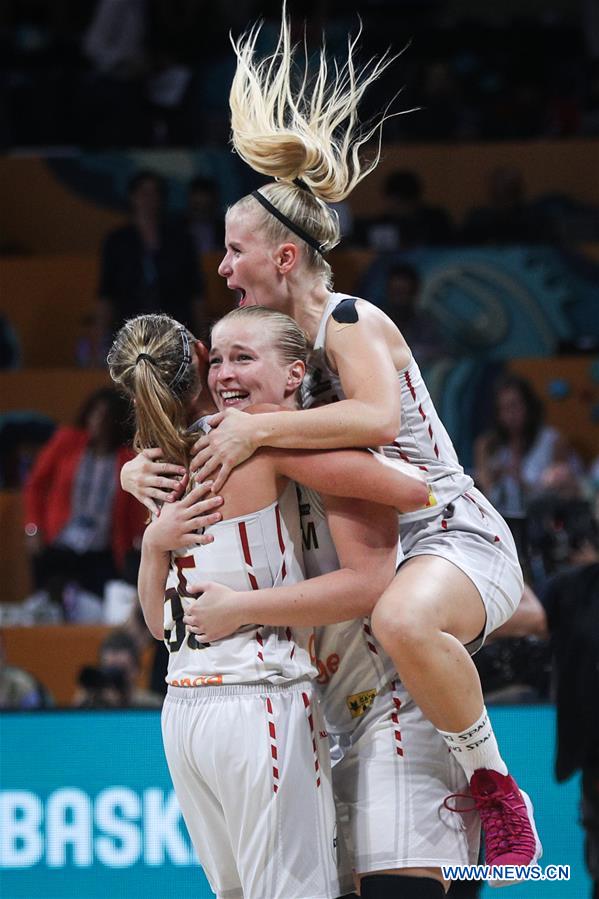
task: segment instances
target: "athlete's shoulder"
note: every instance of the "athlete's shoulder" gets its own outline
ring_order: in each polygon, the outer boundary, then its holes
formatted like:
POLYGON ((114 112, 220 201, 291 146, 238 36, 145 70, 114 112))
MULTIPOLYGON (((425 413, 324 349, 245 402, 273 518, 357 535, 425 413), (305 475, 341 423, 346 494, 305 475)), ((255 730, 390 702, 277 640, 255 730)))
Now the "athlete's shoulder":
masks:
POLYGON ((349 324, 356 323, 359 319, 357 304, 359 299, 355 297, 343 296, 336 304, 332 310, 331 316, 335 322, 349 324))
POLYGON ((336 334, 347 329, 354 330, 353 326, 357 326, 355 334, 369 334, 376 335, 383 334, 389 322, 383 311, 367 300, 358 297, 342 295, 337 303, 331 310, 327 324, 327 339, 331 338, 336 334))

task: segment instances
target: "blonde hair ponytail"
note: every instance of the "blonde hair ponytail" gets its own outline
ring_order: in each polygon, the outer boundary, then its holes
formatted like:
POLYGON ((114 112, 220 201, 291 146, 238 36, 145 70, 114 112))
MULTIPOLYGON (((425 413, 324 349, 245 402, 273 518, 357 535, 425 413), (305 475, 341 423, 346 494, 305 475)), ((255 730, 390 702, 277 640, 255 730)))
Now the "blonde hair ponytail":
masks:
POLYGON ((196 438, 188 433, 188 404, 201 388, 196 368, 193 364, 190 348, 195 339, 187 329, 169 316, 162 314, 140 315, 126 322, 116 336, 107 359, 111 377, 134 402, 136 426, 134 446, 137 451, 156 446, 162 447, 165 460, 187 466, 190 448, 196 438))
MULTIPOLYGON (((257 25, 232 44, 237 57, 237 66, 230 93, 232 142, 237 153, 254 170, 277 179, 279 183, 265 185, 260 191, 283 215, 303 230, 320 245, 320 251, 304 245, 312 267, 319 269, 330 281, 330 268, 321 255, 340 241, 338 217, 325 203, 342 201, 377 166, 380 156, 381 127, 387 118, 388 107, 375 123, 363 129, 357 117, 357 108, 365 91, 396 58, 387 52, 378 59, 372 59, 360 68, 356 68, 354 54, 361 32, 354 38, 348 37, 348 55, 345 63, 330 73, 324 43, 320 52, 318 72, 314 81, 309 80, 307 54, 302 78, 296 90, 292 86, 296 48, 291 45, 290 28, 284 3, 277 47, 272 55, 261 60, 255 58, 255 48, 261 25, 257 25), (360 150, 378 131, 380 145, 369 163, 360 158, 360 150), (305 187, 294 183, 299 178, 305 187)), ((273 240, 289 237, 289 230, 263 210, 261 224, 273 240)), ((238 202, 233 209, 257 202, 249 195, 238 202)))

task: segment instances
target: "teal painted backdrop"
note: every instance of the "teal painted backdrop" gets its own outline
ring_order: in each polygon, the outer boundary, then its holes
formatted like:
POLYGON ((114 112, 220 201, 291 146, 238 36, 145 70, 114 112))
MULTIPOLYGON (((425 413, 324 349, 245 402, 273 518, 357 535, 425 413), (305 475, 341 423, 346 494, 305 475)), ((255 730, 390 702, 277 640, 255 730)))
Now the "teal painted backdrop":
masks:
MULTIPOLYGON (((150 712, 31 712, 0 715, 0 894, 3 899, 114 899, 159 896, 163 899, 199 899, 212 895, 194 856, 172 792, 161 744, 159 714, 150 712)), ((578 780, 558 786, 553 779, 554 713, 550 707, 500 707, 492 710, 496 731, 510 769, 526 787, 535 801, 538 825, 545 848, 543 864, 570 864, 573 877, 569 883, 527 884, 510 887, 506 899, 557 897, 564 899, 587 899, 591 887, 583 863, 581 830, 578 824, 578 780)), ((482 896, 498 895, 485 888, 482 896)))

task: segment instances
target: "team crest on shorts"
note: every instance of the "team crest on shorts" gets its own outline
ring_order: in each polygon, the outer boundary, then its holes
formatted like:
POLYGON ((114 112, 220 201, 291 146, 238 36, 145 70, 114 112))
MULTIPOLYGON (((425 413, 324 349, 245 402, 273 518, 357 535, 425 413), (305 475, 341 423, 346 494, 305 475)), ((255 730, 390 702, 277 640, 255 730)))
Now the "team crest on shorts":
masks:
POLYGON ((427 502, 423 508, 429 508, 437 505, 437 499, 429 483, 428 488, 428 495, 427 502))
POLYGON ((345 699, 352 718, 358 718, 365 714, 373 704, 377 691, 374 689, 370 690, 364 691, 349 696, 345 699))

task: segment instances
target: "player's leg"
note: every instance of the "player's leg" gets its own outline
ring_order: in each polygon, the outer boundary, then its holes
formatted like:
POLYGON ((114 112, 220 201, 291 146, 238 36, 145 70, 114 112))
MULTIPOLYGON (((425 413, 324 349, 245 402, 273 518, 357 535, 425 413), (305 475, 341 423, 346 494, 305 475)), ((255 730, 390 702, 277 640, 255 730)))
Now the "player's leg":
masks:
POLYGON ((209 746, 213 741, 211 730, 212 715, 210 710, 215 703, 207 700, 194 700, 192 694, 197 696, 198 690, 171 687, 164 703, 162 714, 162 730, 165 753, 176 794, 193 846, 212 890, 218 897, 225 896, 229 899, 242 899, 243 893, 235 858, 222 805, 210 784, 203 766, 210 762, 209 753, 198 749, 196 737, 201 734, 204 745, 209 746))
POLYGON ((333 772, 336 799, 347 811, 348 844, 353 847, 353 865, 359 873, 362 898, 383 899, 392 894, 397 899, 419 895, 423 897, 443 896, 448 884, 442 877, 441 865, 466 865, 475 862, 478 854, 479 825, 476 814, 471 812, 462 818, 449 812, 444 805, 446 794, 467 789, 465 775, 449 754, 443 740, 400 684, 394 682, 381 692, 352 735, 350 742, 342 740, 343 750, 333 772))
MULTIPOLYGON (((402 682, 424 713, 440 732, 461 734, 481 719, 484 703, 478 672, 464 644, 473 641, 485 628, 485 609, 476 586, 456 565, 444 558, 433 555, 418 555, 404 562, 391 585, 377 603, 372 619, 374 633, 395 663, 402 682)), ((488 740, 478 754, 485 752, 483 767, 492 767, 505 773, 506 769, 493 742, 493 754, 488 740)), ((460 757, 459 761, 466 767, 466 761, 460 757)), ((480 763, 470 767, 470 774, 480 763)))
POLYGON ((231 722, 221 750, 230 761, 230 769, 223 777, 224 807, 245 899, 335 899, 352 885, 339 883, 337 864, 336 820, 331 781, 328 740, 310 682, 298 686, 277 688, 269 686, 254 694, 240 696, 235 713, 236 723, 231 722))
POLYGON ((465 646, 496 627, 512 613, 520 598, 522 585, 514 547, 506 525, 488 504, 460 497, 449 514, 414 526, 403 547, 408 557, 376 607, 372 616, 373 630, 397 666, 402 682, 424 713, 435 726, 467 776, 485 828, 487 861, 492 864, 511 863, 525 864, 537 860, 540 850, 529 801, 509 776, 484 705, 479 676, 465 646), (496 804, 503 808, 501 826, 497 826, 496 804))

